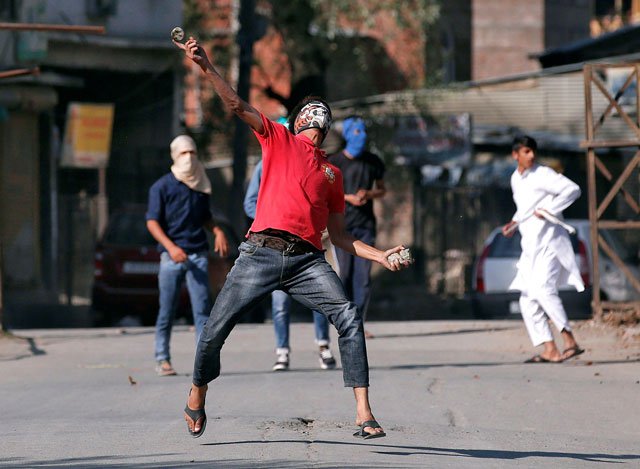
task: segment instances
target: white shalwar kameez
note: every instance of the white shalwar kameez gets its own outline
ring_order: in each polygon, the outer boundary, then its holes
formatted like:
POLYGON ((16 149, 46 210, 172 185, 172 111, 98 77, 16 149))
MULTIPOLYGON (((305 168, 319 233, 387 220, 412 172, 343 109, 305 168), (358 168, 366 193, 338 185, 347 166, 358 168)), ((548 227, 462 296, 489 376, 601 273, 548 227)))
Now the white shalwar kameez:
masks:
POLYGON ((563 210, 570 206, 581 194, 579 186, 569 179, 548 167, 535 164, 521 174, 516 170, 511 177, 511 185, 517 210, 513 218, 517 223, 521 236, 522 253, 517 265, 517 274, 509 288, 520 291, 520 309, 530 338, 534 346, 554 340, 547 319, 547 315, 559 330, 571 330, 567 316, 558 294, 558 286, 565 283, 572 285, 579 291, 583 291, 584 287, 569 236, 565 229, 544 219, 537 218, 533 213, 537 209, 543 209, 561 219, 563 210))

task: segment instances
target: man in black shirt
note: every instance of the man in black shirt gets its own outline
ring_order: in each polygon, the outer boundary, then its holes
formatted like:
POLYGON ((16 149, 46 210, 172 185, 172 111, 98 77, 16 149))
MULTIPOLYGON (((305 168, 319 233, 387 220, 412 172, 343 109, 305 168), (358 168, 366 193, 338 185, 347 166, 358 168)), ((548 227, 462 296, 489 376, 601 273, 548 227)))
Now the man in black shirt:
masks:
MULTIPOLYGON (((386 192, 384 181, 385 165, 379 157, 365 149, 367 136, 363 119, 355 115, 344 120, 342 134, 346 144, 343 150, 330 156, 329 161, 340 169, 343 175, 343 180, 346 206, 345 215, 345 223, 347 231, 364 242, 373 245, 375 240, 376 222, 373 210, 373 199, 382 197, 386 192)), ((355 303, 364 321, 367 311, 370 294, 370 277, 371 261, 357 257, 339 248, 335 248, 339 269, 339 274, 349 299, 355 303)), ((365 331, 365 336, 370 338, 374 336, 365 331)))

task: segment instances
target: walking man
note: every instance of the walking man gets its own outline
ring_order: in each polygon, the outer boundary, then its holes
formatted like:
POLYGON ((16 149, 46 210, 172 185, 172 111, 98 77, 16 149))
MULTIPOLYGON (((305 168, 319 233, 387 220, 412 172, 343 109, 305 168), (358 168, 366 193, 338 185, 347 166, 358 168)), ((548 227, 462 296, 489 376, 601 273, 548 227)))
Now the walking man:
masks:
POLYGON ((192 383, 185 411, 189 433, 195 437, 201 436, 206 426, 205 401, 208 383, 220 375, 220 352, 223 344, 243 312, 277 289, 283 290, 308 307, 322 312, 337 329, 343 370, 344 386, 353 388, 356 401, 356 423, 360 428, 354 435, 366 438, 386 436, 381 427, 376 421, 369 403, 369 373, 362 321, 355 305, 347 299, 338 276, 325 260, 321 242, 321 232, 327 226, 333 244, 360 256, 377 261, 391 271, 397 271, 409 265, 396 259, 389 261, 387 256, 402 250, 402 245, 383 252, 354 238, 344 228, 344 199, 341 173, 327 161, 325 155, 319 148, 331 125, 331 111, 325 102, 316 98, 304 99, 289 116, 289 129, 271 121, 239 97, 217 72, 195 39, 190 38, 185 44, 174 42, 192 60, 199 66, 224 104, 252 129, 262 148, 263 174, 257 204, 256 216, 245 241, 239 247, 240 254, 217 299, 200 339, 196 353, 192 383))
POLYGON ((225 257, 228 252, 228 243, 224 231, 214 223, 210 210, 211 184, 197 155, 196 145, 192 138, 186 135, 175 137, 170 146, 173 163, 170 172, 151 185, 146 216, 148 230, 157 241, 161 255, 160 268, 158 276, 159 298, 159 310, 156 323, 155 346, 156 372, 161 376, 177 375, 170 362, 170 340, 173 321, 178 304, 181 287, 185 279, 190 298, 197 342, 209 315, 210 305, 208 267, 208 244, 205 229, 210 230, 215 238, 214 251, 225 257))
POLYGON ((517 210, 511 221, 504 226, 502 231, 505 236, 511 236, 517 226, 521 235, 522 253, 517 266, 517 274, 509 289, 521 291, 519 303, 522 315, 530 338, 534 346, 544 345, 543 351, 525 362, 532 363, 560 362, 585 352, 578 345, 574 337, 565 311, 558 294, 558 285, 565 283, 572 285, 579 291, 583 291, 584 287, 576 261, 570 238, 566 230, 557 224, 549 222, 542 211, 560 218, 563 210, 570 206, 581 194, 579 186, 569 179, 548 167, 535 163, 537 144, 529 135, 514 138, 511 155, 519 164, 511 177, 511 185, 517 210), (550 318, 562 335, 565 347, 562 353, 558 350, 548 323, 550 318))

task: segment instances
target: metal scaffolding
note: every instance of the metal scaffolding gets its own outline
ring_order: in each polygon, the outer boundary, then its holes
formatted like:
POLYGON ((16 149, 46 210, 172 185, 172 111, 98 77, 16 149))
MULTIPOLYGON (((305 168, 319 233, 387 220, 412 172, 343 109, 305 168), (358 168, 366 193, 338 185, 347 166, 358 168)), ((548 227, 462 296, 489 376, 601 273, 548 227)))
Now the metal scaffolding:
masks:
POLYGON ((610 312, 621 312, 640 309, 640 301, 624 302, 602 301, 600 290, 600 250, 609 257, 624 274, 637 291, 640 292, 640 282, 600 234, 600 229, 617 230, 640 229, 640 222, 637 218, 640 213, 638 194, 634 197, 623 185, 640 165, 640 89, 638 85, 640 74, 640 64, 606 64, 586 64, 583 69, 586 118, 586 140, 581 143, 587 154, 588 197, 593 269, 593 297, 592 306, 595 319, 601 319, 605 311, 610 312), (636 147, 636 153, 617 176, 606 166, 607 159, 596 154, 597 149, 631 148, 636 147), (604 212, 619 194, 636 215, 635 220, 603 220, 604 212), (612 68, 624 72, 627 68, 629 73, 622 86, 613 92, 602 80, 612 68), (603 177, 612 184, 602 201, 597 199, 596 175, 603 177), (633 110, 621 104, 621 98, 632 92, 635 85, 635 105, 633 110), (615 120, 618 132, 608 132, 604 130, 606 123, 615 120), (629 115, 635 111, 635 120, 629 115), (599 117, 594 119, 599 112, 599 117))

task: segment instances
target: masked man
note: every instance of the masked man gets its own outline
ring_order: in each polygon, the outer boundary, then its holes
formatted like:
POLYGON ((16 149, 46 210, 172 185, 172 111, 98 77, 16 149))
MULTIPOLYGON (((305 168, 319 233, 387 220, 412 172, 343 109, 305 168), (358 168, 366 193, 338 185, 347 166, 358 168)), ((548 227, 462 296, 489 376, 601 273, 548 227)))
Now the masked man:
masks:
POLYGON ((205 229, 210 230, 215 238, 214 251, 225 257, 228 252, 228 244, 224 231, 214 223, 210 210, 211 184, 197 155, 196 144, 190 136, 182 135, 175 138, 170 145, 172 161, 171 171, 153 184, 149 191, 148 209, 146 215, 148 230, 157 241, 161 256, 160 268, 158 276, 159 298, 159 310, 156 324, 155 347, 156 370, 159 376, 176 375, 170 360, 170 339, 173 320, 178 303, 181 287, 185 277, 190 299, 197 341, 208 318, 210 307, 208 268, 208 243, 205 229))
POLYGON ((381 437, 385 434, 373 415, 369 402, 369 372, 362 320, 355 305, 347 299, 338 276, 325 259, 321 242, 321 232, 327 227, 332 243, 349 252, 378 262, 391 271, 400 270, 409 264, 388 256, 403 249, 401 245, 386 251, 379 250, 347 234, 344 225, 344 198, 341 172, 328 162, 324 153, 319 148, 329 131, 332 116, 328 105, 319 98, 306 98, 291 112, 288 128, 270 120, 238 96, 212 65, 204 49, 191 37, 185 44, 173 41, 199 67, 225 105, 251 128, 261 147, 263 162, 263 171, 257 203, 256 215, 245 240, 239 247, 240 254, 217 299, 200 338, 196 354, 192 383, 185 411, 189 433, 194 437, 201 436, 206 426, 205 399, 209 383, 220 375, 220 353, 224 342, 243 313, 277 289, 284 291, 309 308, 322 312, 337 329, 345 386, 353 388, 356 401, 356 423, 360 428, 354 435, 363 438, 381 437))
MULTIPOLYGON (((385 165, 378 156, 366 150, 367 135, 364 121, 355 115, 344 120, 342 134, 345 141, 345 149, 330 156, 329 161, 341 170, 343 176, 344 198, 346 203, 345 218, 346 230, 356 238, 372 245, 375 243, 376 223, 373 208, 373 200, 384 196, 386 192, 384 181, 385 165)), ((354 255, 337 247, 336 253, 339 269, 339 274, 349 299, 355 302, 364 321, 366 317, 370 295, 370 279, 371 261, 354 255)), ((365 336, 370 338, 374 336, 366 331, 365 336)))

